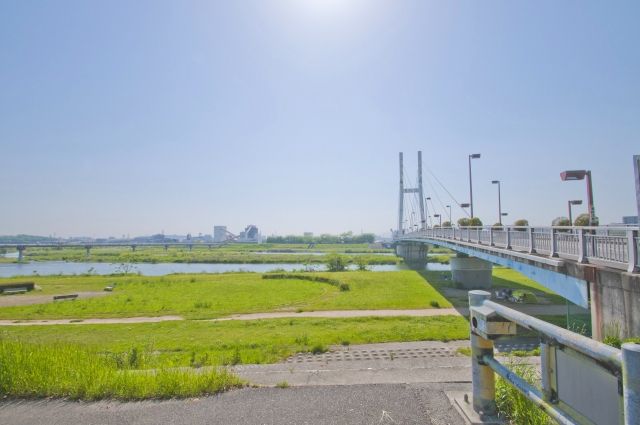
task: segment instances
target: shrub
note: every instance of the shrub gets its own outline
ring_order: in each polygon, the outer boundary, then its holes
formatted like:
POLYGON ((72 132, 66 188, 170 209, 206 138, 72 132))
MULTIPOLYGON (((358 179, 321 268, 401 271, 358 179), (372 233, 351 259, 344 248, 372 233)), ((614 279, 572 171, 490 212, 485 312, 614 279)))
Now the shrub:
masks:
MULTIPOLYGON (((464 217, 459 219, 458 219, 457 223, 459 227, 478 226, 482 226, 483 222, 477 217, 470 218, 464 217)), ((445 226, 443 223, 443 227, 445 226)))
POLYGON ((340 289, 340 291, 347 291, 351 289, 348 284, 335 279, 332 279, 320 276, 286 273, 268 273, 262 275, 262 279, 288 279, 303 280, 315 282, 327 283, 340 289))
POLYGON ((528 220, 524 219, 519 219, 515 221, 513 225, 515 226, 528 227, 529 225, 529 224, 528 220))
POLYGON ((442 223, 442 227, 449 228, 447 227, 452 227, 452 223, 450 221, 446 221, 442 223))
POLYGON ((322 354, 328 351, 328 350, 324 345, 320 344, 317 344, 312 347, 311 351, 314 355, 321 354, 322 354))
POLYGON ((570 221, 567 217, 562 216, 555 218, 552 222, 552 226, 571 226, 571 222, 570 221))
POLYGON ((326 259, 327 270, 331 272, 337 272, 344 271, 347 265, 347 261, 345 257, 336 253, 333 253, 326 256, 328 257, 326 259))
POLYGON ((430 306, 434 308, 440 308, 440 306, 438 302, 438 301, 433 300, 431 301, 430 302, 430 306))
POLYGON ((366 271, 368 270, 367 265, 368 267, 368 262, 366 258, 363 256, 361 255, 357 255, 355 261, 357 265, 359 271, 366 271))
MULTIPOLYGON (((589 214, 585 213, 583 213, 578 216, 574 221, 574 225, 577 226, 589 226, 589 214)), ((594 220, 593 226, 598 226, 600 221, 596 218, 595 217, 594 220)))

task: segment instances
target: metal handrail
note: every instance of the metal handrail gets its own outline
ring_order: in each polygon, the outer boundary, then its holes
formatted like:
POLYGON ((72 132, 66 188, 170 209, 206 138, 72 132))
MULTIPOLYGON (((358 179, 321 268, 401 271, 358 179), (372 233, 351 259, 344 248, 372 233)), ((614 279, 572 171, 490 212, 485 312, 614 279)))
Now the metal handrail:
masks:
POLYGON ((560 364, 555 362, 558 350, 563 351, 572 350, 578 353, 580 365, 586 369, 593 368, 603 370, 618 381, 618 390, 608 391, 597 387, 594 391, 604 391, 597 396, 621 398, 620 410, 607 412, 616 416, 626 425, 636 424, 640 423, 640 344, 625 343, 620 350, 496 303, 490 300, 491 294, 485 291, 475 290, 469 292, 471 337, 473 408, 479 415, 496 415, 494 372, 513 386, 527 398, 540 407, 560 424, 593 424, 596 419, 587 417, 600 415, 587 405, 579 412, 579 407, 570 405, 565 397, 580 399, 594 390, 593 388, 577 388, 575 393, 567 394, 555 391, 559 384, 558 371, 560 364), (540 334, 541 342, 541 363, 542 390, 537 388, 494 358, 493 341, 501 336, 515 333, 515 324, 540 334))
POLYGON ((428 228, 401 235, 396 240, 435 239, 456 241, 483 246, 490 246, 515 251, 573 260, 583 263, 592 263, 633 272, 640 271, 640 255, 639 228, 627 226, 623 227, 596 227, 556 226, 546 227, 524 226, 469 226, 467 227, 442 227, 428 228))

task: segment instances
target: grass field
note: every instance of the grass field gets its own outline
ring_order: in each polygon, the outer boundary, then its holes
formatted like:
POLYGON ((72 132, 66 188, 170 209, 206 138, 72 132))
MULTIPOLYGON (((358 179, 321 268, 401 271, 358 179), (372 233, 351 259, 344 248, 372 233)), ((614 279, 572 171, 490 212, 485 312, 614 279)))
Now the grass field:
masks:
MULTIPOLYGON (((388 249, 370 249, 367 244, 320 244, 310 247, 304 244, 297 245, 289 244, 231 244, 218 247, 196 246, 191 250, 185 247, 170 247, 166 250, 162 247, 137 247, 135 251, 128 247, 100 247, 92 248, 88 257, 84 248, 29 248, 24 251, 24 261, 57 261, 126 263, 286 263, 315 264, 325 262, 325 257, 316 253, 329 253, 333 252, 342 253, 351 264, 357 257, 361 257, 369 264, 396 264, 402 260, 398 257, 381 254, 394 252, 388 249)), ((17 259, 9 259, 15 263, 17 259)))
POLYGON ((81 345, 95 351, 115 355, 125 355, 135 348, 140 353, 148 354, 141 367, 148 368, 165 366, 215 365, 245 363, 272 363, 285 358, 293 353, 325 349, 331 344, 355 344, 381 342, 427 340, 452 340, 468 338, 468 323, 464 318, 457 316, 433 316, 429 317, 405 317, 330 319, 303 318, 295 319, 276 319, 253 321, 226 321, 220 322, 188 321, 117 325, 79 325, 0 327, 0 339, 13 341, 18 340, 44 345, 63 343, 81 345))
MULTIPOLYGON (((236 313, 263 312, 281 310, 296 311, 362 309, 401 309, 430 308, 434 301, 441 307, 451 307, 450 303, 415 271, 401 271, 396 272, 363 272, 313 273, 313 275, 329 277, 349 285, 350 291, 342 291, 333 285, 294 279, 262 279, 259 273, 172 275, 161 277, 150 277, 134 275, 118 276, 55 276, 31 278, 41 287, 44 294, 69 293, 80 291, 99 291, 108 285, 116 285, 113 293, 104 297, 26 306, 0 308, 0 319, 35 319, 180 315, 193 319, 214 318, 236 313)), ((12 281, 16 279, 0 279, 0 283, 12 281)))

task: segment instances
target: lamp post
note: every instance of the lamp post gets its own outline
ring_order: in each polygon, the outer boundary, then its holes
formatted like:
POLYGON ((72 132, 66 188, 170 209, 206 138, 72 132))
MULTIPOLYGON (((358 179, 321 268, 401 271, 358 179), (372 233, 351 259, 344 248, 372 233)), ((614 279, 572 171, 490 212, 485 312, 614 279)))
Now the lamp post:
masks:
POLYGON ((582 200, 569 200, 568 203, 568 210, 570 225, 573 226, 572 209, 572 205, 582 205, 582 200))
POLYGON ((581 180, 586 179, 587 187, 588 212, 589 216, 589 226, 593 226, 596 222, 597 218, 595 213, 595 209, 593 199, 592 178, 590 170, 569 170, 567 171, 561 172, 560 176, 562 181, 568 181, 581 180))
MULTIPOLYGON (((425 216, 430 217, 428 213, 428 201, 432 200, 431 199, 431 197, 426 197, 425 200, 425 216)), ((427 221, 427 228, 429 224, 427 221)))
POLYGON ((475 217, 474 216, 473 209, 473 197, 472 182, 471 161, 473 159, 477 159, 481 157, 481 155, 479 154, 469 154, 468 157, 469 178, 470 198, 470 210, 471 218, 475 217))
POLYGON ((442 219, 441 214, 435 214, 432 216, 437 217, 439 218, 439 227, 442 227, 442 219))
POLYGON ((449 210, 449 222, 451 228, 452 214, 451 209, 451 205, 446 205, 446 208, 450 209, 449 210))
POLYGON ((499 222, 500 226, 502 226, 502 219, 501 200, 501 182, 498 180, 494 180, 493 179, 492 184, 497 184, 498 188, 498 204, 499 222))

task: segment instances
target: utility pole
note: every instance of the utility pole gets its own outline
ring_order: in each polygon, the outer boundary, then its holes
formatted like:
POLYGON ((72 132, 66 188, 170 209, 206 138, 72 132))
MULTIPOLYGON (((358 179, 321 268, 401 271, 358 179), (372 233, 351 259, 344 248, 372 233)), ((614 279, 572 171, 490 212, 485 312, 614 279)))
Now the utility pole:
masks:
POLYGON ((424 201, 423 187, 422 168, 422 152, 418 150, 418 190, 419 196, 418 194, 420 212, 421 218, 421 229, 426 228, 426 221, 424 201))
POLYGON ((636 191, 637 210, 638 216, 638 221, 640 225, 640 155, 634 155, 633 160, 634 158, 634 171, 636 191))
POLYGON ((401 151, 399 154, 399 199, 398 222, 398 236, 402 235, 403 231, 402 224, 403 220, 404 208, 403 204, 404 198, 403 170, 403 154, 401 151))

